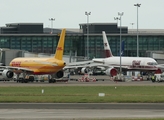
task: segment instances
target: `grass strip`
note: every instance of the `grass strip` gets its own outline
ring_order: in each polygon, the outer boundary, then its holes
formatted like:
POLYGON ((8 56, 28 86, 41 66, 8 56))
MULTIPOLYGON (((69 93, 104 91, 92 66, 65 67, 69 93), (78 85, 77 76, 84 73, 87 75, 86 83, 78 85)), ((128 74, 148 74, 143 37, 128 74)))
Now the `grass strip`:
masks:
POLYGON ((1 87, 0 90, 0 102, 28 102, 41 103, 45 102, 50 103, 163 103, 164 101, 164 97, 163 86, 117 86, 116 88, 113 86, 54 86, 52 87, 1 87), (98 93, 104 93, 105 95, 104 97, 100 97, 98 93), (42 93, 42 90, 44 90, 44 93, 42 93))

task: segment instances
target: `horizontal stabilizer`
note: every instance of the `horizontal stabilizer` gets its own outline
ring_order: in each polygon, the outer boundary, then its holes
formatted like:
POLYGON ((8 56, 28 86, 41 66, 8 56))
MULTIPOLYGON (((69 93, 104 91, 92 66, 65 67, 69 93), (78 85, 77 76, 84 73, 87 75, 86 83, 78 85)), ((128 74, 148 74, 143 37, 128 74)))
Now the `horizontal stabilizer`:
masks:
POLYGON ((99 63, 103 63, 104 65, 104 59, 99 58, 101 59, 95 58, 97 59, 92 59, 93 62, 99 63))

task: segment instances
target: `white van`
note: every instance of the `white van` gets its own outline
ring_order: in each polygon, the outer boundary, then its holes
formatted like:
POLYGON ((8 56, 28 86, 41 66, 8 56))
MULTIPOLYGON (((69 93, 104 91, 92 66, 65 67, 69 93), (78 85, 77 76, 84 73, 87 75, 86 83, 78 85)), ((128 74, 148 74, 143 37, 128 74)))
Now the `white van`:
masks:
POLYGON ((155 81, 156 82, 164 82, 164 73, 160 74, 154 74, 156 78, 155 81))

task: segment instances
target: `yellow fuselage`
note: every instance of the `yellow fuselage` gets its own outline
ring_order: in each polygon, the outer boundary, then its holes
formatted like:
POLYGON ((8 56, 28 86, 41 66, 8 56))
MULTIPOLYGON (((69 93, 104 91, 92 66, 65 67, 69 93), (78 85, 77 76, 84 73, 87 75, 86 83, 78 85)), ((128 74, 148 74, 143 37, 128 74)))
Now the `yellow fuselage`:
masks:
POLYGON ((13 59, 10 63, 10 66, 17 67, 21 67, 27 69, 29 69, 34 72, 32 73, 38 75, 45 74, 51 74, 55 73, 59 71, 65 66, 65 62, 63 60, 59 60, 54 58, 17 58, 13 59))

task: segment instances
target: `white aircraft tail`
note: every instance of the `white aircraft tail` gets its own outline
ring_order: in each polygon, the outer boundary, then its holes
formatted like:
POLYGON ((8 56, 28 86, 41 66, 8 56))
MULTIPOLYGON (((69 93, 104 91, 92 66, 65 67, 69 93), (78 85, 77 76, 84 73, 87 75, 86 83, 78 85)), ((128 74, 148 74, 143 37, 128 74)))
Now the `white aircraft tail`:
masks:
POLYGON ((105 31, 102 31, 103 36, 103 40, 105 53, 105 57, 112 57, 113 56, 108 42, 105 31))

